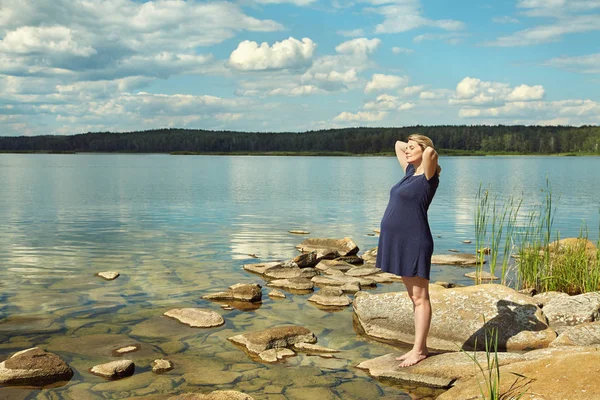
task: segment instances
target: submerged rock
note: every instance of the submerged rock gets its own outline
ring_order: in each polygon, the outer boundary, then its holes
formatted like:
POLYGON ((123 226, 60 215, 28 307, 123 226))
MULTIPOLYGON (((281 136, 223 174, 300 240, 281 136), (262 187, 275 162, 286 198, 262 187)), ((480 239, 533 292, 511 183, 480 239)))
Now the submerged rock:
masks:
POLYGON ((333 349, 318 345, 309 343, 298 343, 294 345, 295 349, 311 353, 338 353, 339 351, 340 350, 333 349))
POLYGON ((59 357, 53 353, 49 353, 37 347, 33 347, 16 353, 6 360, 0 363, 0 384, 9 385, 19 385, 42 386, 58 382, 69 381, 73 375, 72 369, 59 357))
POLYGON ((268 295, 271 298, 276 298, 281 299, 286 298, 286 296, 283 292, 276 290, 271 290, 268 295))
POLYGON ((194 393, 190 393, 182 394, 177 396, 169 397, 168 400, 254 400, 254 398, 244 393, 236 391, 230 390, 219 390, 206 394, 194 393))
POLYGON ((103 272, 98 272, 97 275, 98 276, 106 280, 113 280, 120 276, 119 272, 113 271, 105 271, 103 272))
POLYGON ((173 309, 164 313, 164 315, 175 319, 182 323, 190 326, 191 327, 200 327, 205 328, 216 327, 224 324, 224 320, 222 316, 215 312, 196 308, 185 308, 181 309, 173 309))
MULTIPOLYGON (((519 351, 547 347, 556 337, 556 333, 547 325, 545 316, 532 298, 521 294, 503 285, 486 284, 459 288, 447 289, 437 285, 430 285, 430 298, 434 310, 427 344, 431 349, 454 351, 460 348, 468 350, 474 349, 476 342, 478 350, 484 350, 486 334, 492 328, 498 328, 498 348, 502 351, 519 351)), ((414 339, 414 325, 413 306, 406 292, 395 293, 371 294, 359 291, 354 298, 354 311, 358 325, 368 336, 381 340, 412 344, 414 339)))
POLYGON ((157 359, 153 361, 152 366, 152 372, 159 373, 167 372, 168 371, 174 368, 173 367, 172 363, 168 360, 162 359, 157 359))
POLYGON ((347 237, 342 239, 316 238, 311 238, 304 241, 300 244, 296 246, 301 252, 323 251, 337 252, 341 256, 347 256, 357 254, 359 250, 358 246, 349 238, 347 237))
POLYGON ((486 271, 481 271, 478 273, 475 271, 467 273, 463 276, 476 280, 478 279, 481 281, 486 281, 499 280, 499 278, 486 271))
POLYGON ((273 348, 259 353, 258 355, 261 360, 265 362, 273 363, 286 357, 296 356, 295 352, 287 348, 273 348))
POLYGON ((135 365, 133 361, 129 360, 119 360, 95 366, 90 369, 90 371, 92 374, 112 379, 121 378, 133 375, 135 369, 135 365))
POLYGON ((231 300, 253 302, 260 302, 262 299, 262 290, 260 285, 256 284, 245 284, 239 283, 229 287, 228 291, 211 294, 203 296, 201 298, 212 300, 231 300))

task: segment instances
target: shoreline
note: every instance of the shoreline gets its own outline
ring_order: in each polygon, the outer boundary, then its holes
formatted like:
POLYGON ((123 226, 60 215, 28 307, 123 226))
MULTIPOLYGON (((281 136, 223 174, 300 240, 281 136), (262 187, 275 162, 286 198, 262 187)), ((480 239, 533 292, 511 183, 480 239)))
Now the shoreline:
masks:
MULTIPOLYGON (((83 151, 79 152, 73 151, 36 151, 0 150, 0 154, 48 154, 52 155, 56 154, 61 155, 92 154, 116 154, 143 155, 157 154, 181 156, 260 156, 321 157, 394 157, 396 154, 389 152, 361 154, 341 152, 189 152, 185 151, 177 152, 91 152, 83 151)), ((460 150, 441 150, 437 153, 441 156, 450 157, 479 157, 502 156, 527 156, 538 157, 542 156, 563 157, 589 157, 600 156, 600 153, 587 152, 575 153, 529 153, 507 152, 487 152, 460 150)))

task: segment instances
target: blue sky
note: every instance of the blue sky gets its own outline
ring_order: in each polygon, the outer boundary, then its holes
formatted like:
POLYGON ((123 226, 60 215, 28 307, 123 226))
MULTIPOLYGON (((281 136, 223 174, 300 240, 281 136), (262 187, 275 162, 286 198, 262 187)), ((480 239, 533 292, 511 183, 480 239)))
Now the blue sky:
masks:
POLYGON ((347 1, 337 0, 143 1, 119 0, 3 0, 0 9, 0 135, 74 134, 91 131, 125 131, 172 127, 251 131, 299 131, 356 126, 394 126, 451 124, 600 125, 600 0, 506 0, 500 1, 378 0, 347 1))

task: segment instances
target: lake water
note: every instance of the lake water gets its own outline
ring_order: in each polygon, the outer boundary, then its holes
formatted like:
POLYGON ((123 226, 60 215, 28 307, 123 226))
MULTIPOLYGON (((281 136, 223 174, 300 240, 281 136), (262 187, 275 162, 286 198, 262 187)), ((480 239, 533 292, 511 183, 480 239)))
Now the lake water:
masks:
MULTIPOLYGON (((434 398, 438 391, 377 382, 353 366, 364 360, 396 350, 390 346, 368 340, 353 331, 351 307, 339 312, 326 312, 306 302, 307 296, 289 294, 285 300, 274 301, 265 296, 261 307, 254 311, 221 310, 218 304, 200 298, 239 282, 265 283, 260 277, 241 270, 244 263, 288 259, 298 254, 294 247, 306 237, 287 233, 291 228, 311 231, 310 237, 351 237, 363 251, 377 246, 377 236, 373 236, 388 201, 389 190, 402 176, 401 168, 393 157, 258 157, 78 154, 74 155, 0 155, 0 361, 19 350, 37 345, 62 356, 76 372, 67 386, 42 390, 0 388, 0 398, 159 398, 167 394, 232 389, 243 391, 258 399, 360 398, 434 398), (302 354, 275 365, 256 363, 226 339, 230 336, 284 324, 303 324, 317 335, 319 344, 342 350, 333 360, 302 354), (87 372, 93 365, 114 360, 110 352, 115 346, 140 343, 143 349, 127 356, 136 362, 135 376, 110 383, 87 372), (161 315, 170 308, 205 307, 221 313, 227 321, 223 327, 205 330, 188 328, 161 315), (175 364, 175 369, 163 375, 152 374, 148 365, 156 358, 167 358, 175 364), (118 270, 122 276, 110 283, 94 276, 96 271, 118 270)), ((502 199, 514 194, 523 199, 525 210, 542 201, 548 177, 557 208, 554 225, 563 237, 577 236, 585 222, 591 240, 598 240, 600 200, 600 158, 596 157, 441 157, 441 183, 429 213, 437 255, 452 249, 473 253, 474 247, 461 241, 474 238, 475 197, 480 184, 490 187, 490 193, 502 199)), ((463 268, 432 266, 432 279, 470 284, 463 268)), ((403 290, 401 284, 379 285, 375 292, 403 290)))

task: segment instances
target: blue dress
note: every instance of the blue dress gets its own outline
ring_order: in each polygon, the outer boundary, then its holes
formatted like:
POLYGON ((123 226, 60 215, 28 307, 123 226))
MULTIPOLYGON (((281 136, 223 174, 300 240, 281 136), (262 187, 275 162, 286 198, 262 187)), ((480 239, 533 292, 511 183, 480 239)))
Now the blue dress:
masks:
POLYGON ((405 175, 398 183, 391 188, 389 203, 382 219, 380 227, 380 234, 377 255, 376 266, 384 271, 398 275, 411 277, 418 276, 430 280, 431 258, 434 247, 433 238, 429 226, 427 212, 439 184, 439 179, 437 174, 428 180, 425 175, 414 175, 415 169, 412 164, 408 164, 405 175))

